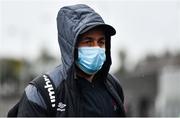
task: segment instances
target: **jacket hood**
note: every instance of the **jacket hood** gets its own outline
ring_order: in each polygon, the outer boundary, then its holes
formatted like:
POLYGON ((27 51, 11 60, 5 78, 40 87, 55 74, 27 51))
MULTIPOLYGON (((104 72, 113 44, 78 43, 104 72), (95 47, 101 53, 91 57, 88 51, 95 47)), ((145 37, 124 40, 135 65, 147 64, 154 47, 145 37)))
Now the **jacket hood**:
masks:
POLYGON ((105 73, 108 73, 111 63, 110 48, 110 36, 115 34, 115 30, 112 26, 105 24, 103 20, 100 15, 93 10, 93 9, 86 5, 80 4, 76 5, 62 7, 58 13, 57 20, 58 37, 59 47, 60 45, 62 63, 64 72, 66 73, 74 63, 75 55, 74 57, 75 48, 78 36, 83 32, 87 31, 92 28, 96 26, 103 25, 107 30, 106 36, 107 34, 106 40, 107 38, 106 45, 106 60, 101 70, 104 73, 104 71, 106 71, 105 73))

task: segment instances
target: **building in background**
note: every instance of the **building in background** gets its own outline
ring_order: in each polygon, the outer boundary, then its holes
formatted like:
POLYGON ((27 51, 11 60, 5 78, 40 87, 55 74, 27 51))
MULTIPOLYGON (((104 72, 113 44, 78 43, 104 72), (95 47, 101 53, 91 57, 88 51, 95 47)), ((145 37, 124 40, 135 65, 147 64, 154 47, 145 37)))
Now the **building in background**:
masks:
POLYGON ((123 72, 125 73, 120 73, 121 68, 117 73, 116 71, 115 76, 119 77, 121 83, 124 90, 125 98, 125 106, 127 111, 127 115, 130 116, 164 116, 162 117, 169 116, 174 116, 176 117, 180 115, 180 87, 178 87, 180 82, 180 56, 165 55, 161 57, 150 56, 143 61, 139 62, 139 63, 135 69, 130 72, 124 71, 123 72))
POLYGON ((156 108, 157 115, 162 116, 166 116, 170 117, 174 116, 175 117, 180 116, 180 65, 169 65, 164 67, 159 74, 159 82, 160 84, 158 89, 159 93, 156 100, 156 108))

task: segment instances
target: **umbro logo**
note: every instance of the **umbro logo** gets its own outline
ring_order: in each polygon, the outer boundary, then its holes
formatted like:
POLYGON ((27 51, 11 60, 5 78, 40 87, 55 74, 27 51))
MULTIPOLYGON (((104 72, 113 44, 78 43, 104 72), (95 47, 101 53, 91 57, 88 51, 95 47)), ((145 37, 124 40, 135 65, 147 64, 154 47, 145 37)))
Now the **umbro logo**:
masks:
POLYGON ((67 104, 64 104, 61 102, 60 102, 57 107, 57 111, 62 111, 60 112, 67 110, 65 109, 66 105, 67 104))
POLYGON ((44 88, 47 89, 47 90, 49 94, 50 99, 52 107, 55 107, 55 100, 56 102, 55 98, 56 100, 55 96, 55 92, 50 80, 48 77, 49 76, 43 75, 44 81, 45 79, 45 84, 44 88))

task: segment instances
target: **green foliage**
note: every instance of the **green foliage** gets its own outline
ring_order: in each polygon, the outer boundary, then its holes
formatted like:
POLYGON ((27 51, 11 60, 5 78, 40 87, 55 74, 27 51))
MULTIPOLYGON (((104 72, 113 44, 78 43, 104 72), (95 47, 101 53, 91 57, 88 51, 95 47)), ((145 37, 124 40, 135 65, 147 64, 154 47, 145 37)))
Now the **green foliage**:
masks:
POLYGON ((0 62, 0 79, 1 83, 3 83, 9 81, 18 81, 19 79, 19 75, 23 65, 23 61, 14 59, 7 58, 9 59, 1 59, 0 62))

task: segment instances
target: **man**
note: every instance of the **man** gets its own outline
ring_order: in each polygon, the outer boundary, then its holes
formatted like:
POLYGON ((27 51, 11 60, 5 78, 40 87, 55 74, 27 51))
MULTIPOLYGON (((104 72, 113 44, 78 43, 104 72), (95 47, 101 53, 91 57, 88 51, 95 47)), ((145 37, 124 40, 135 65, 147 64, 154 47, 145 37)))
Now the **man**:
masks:
POLYGON ((86 5, 78 4, 79 5, 68 6, 61 8, 59 12, 57 17, 58 39, 62 56, 62 64, 53 70, 45 74, 38 77, 32 81, 36 81, 36 84, 30 84, 27 86, 18 106, 17 116, 83 116, 125 116, 123 104, 124 99, 123 92, 118 80, 113 77, 108 73, 110 68, 111 63, 110 48, 110 40, 111 36, 115 34, 115 30, 112 26, 105 24, 101 16, 92 9, 86 5), (54 111, 49 107, 53 107, 56 109, 54 111), (48 93, 49 96, 44 95, 48 93), (37 85, 41 86, 43 87, 38 87, 37 85), (52 87, 54 84, 54 89, 52 87), (44 81, 44 83, 40 82, 44 81), (48 103, 47 101, 51 101, 48 103))

